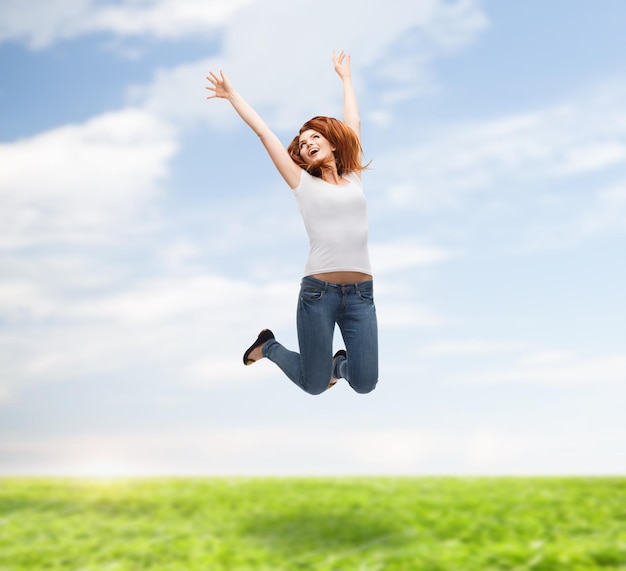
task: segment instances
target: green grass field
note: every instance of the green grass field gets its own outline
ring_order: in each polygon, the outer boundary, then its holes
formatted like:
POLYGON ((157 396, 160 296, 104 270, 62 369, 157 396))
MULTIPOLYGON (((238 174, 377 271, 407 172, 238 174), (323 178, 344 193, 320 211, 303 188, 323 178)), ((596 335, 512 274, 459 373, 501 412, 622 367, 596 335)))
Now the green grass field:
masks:
POLYGON ((451 571, 540 570, 545 571, 626 570, 626 478, 244 478, 91 480, 0 478, 0 571, 72 570, 76 571, 313 570, 400 570, 451 571))

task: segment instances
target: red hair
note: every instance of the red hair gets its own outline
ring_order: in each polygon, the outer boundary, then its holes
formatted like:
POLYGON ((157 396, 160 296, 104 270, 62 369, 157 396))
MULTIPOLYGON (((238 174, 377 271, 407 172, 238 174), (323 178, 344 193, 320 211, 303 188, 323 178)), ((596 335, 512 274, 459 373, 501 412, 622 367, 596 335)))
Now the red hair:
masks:
POLYGON ((322 172, 326 165, 322 164, 312 165, 307 163, 301 158, 299 141, 302 133, 308 130, 314 130, 326 138, 335 150, 334 154, 337 170, 339 176, 345 173, 359 172, 367 168, 362 163, 362 147, 355 132, 341 121, 331 117, 317 116, 304 123, 298 134, 290 143, 287 150, 293 161, 301 168, 308 171, 313 176, 321 177, 322 172))

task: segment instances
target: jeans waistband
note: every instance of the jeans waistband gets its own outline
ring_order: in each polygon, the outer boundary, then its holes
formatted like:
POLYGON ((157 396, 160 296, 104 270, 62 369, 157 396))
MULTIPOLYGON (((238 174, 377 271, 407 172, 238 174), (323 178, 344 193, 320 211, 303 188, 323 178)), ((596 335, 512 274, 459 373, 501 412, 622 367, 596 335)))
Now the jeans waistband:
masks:
POLYGON ((356 291, 365 291, 373 288, 373 280, 361 281, 363 282, 339 284, 320 280, 310 276, 303 276, 301 283, 302 286, 307 285, 326 291, 339 291, 343 292, 356 291))

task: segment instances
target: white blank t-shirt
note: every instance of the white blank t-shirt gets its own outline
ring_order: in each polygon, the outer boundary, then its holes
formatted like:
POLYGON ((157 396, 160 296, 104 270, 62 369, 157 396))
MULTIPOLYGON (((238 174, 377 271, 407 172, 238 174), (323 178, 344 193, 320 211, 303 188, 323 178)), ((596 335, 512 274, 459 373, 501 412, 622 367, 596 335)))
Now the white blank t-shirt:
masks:
POLYGON ((346 185, 333 185, 302 170, 300 183, 293 191, 303 218, 309 240, 310 250, 305 269, 305 276, 327 272, 352 271, 371 274, 371 267, 368 249, 368 227, 367 204, 359 177, 354 172, 343 176, 350 183, 346 185))

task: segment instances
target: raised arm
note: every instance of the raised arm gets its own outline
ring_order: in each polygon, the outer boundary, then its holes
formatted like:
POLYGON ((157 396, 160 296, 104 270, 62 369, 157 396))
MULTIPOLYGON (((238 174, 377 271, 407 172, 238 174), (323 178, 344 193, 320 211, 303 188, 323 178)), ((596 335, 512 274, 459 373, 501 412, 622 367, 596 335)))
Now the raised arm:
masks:
POLYGON ((344 123, 353 129, 360 141, 361 136, 360 129, 360 119, 356 97, 352 83, 350 64, 350 55, 345 55, 343 50, 337 56, 333 49, 332 56, 335 70, 342 80, 343 84, 344 108, 344 123))
POLYGON ((212 84, 205 88, 214 93, 206 99, 222 98, 228 100, 242 119, 258 136, 280 174, 292 189, 297 187, 300 181, 301 169, 293 162, 284 146, 260 116, 241 96, 233 87, 224 73, 220 71, 219 77, 212 70, 206 78, 212 84))

